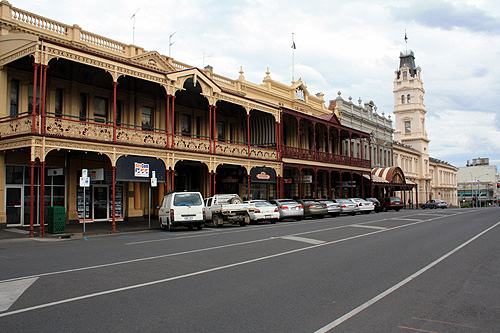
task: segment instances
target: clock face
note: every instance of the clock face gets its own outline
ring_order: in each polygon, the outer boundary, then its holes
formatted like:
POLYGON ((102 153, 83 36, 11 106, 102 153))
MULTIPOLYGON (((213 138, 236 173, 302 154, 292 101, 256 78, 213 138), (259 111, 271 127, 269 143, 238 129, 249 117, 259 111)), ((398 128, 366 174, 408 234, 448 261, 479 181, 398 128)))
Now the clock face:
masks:
POLYGON ((296 92, 296 98, 299 100, 304 101, 304 91, 299 87, 297 87, 296 92))

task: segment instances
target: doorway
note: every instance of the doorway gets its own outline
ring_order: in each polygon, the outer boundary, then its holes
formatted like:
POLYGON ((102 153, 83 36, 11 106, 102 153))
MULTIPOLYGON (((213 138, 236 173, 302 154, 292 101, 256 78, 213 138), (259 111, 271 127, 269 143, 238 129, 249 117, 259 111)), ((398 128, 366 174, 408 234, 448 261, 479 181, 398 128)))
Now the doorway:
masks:
POLYGON ((108 185, 94 185, 92 190, 93 194, 93 221, 108 221, 108 211, 109 213, 108 200, 109 195, 108 192, 108 185))
POLYGON ((22 189, 23 189, 22 185, 7 185, 6 188, 6 195, 5 202, 6 206, 5 209, 7 220, 7 226, 23 226, 23 214, 21 214, 23 210, 23 206, 21 198, 22 198, 22 189))

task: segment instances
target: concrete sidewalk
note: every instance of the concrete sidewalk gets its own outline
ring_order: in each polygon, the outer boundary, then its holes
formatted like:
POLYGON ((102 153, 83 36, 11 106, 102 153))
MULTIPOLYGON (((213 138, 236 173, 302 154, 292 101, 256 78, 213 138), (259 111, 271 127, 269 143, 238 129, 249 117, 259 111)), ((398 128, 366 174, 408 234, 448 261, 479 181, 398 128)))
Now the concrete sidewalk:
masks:
MULTIPOLYGON (((115 232, 112 231, 112 222, 94 222, 85 224, 85 233, 83 230, 83 223, 77 224, 65 224, 65 233, 48 233, 49 228, 46 224, 45 229, 45 238, 78 238, 101 235, 108 235, 156 229, 158 229, 158 219, 152 219, 149 227, 149 219, 143 219, 135 221, 117 221, 116 223, 115 232)), ((29 227, 7 227, 9 228, 0 229, 0 240, 11 239, 17 239, 30 238, 30 234, 29 227)), ((39 237, 40 226, 36 226, 34 229, 34 237, 39 237)))

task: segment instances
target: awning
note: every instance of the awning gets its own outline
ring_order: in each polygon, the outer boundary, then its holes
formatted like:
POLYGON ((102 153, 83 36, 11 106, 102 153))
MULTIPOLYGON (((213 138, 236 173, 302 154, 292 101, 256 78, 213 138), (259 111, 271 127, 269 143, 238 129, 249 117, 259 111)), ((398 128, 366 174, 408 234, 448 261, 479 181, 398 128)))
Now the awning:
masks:
POLYGON ((152 171, 155 171, 157 182, 165 182, 166 167, 162 160, 150 157, 134 156, 122 156, 117 160, 116 181, 135 182, 151 182, 152 171))

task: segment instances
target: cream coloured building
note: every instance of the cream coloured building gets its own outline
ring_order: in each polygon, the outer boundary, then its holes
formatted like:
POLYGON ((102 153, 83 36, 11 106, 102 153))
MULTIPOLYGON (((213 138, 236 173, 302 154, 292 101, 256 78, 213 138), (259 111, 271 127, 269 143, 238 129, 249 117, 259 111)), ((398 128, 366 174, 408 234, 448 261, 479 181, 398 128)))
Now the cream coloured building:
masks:
POLYGON ((415 59, 413 51, 409 51, 400 54, 400 68, 395 72, 394 89, 394 104, 395 126, 393 151, 394 165, 400 167, 404 172, 406 178, 417 184, 417 189, 412 194, 413 203, 423 203, 432 198, 441 199, 454 206, 458 205, 457 184, 456 174, 458 169, 446 162, 429 156, 429 140, 425 127, 425 116, 427 112, 424 103, 424 93, 423 82, 421 78, 421 68, 415 65, 415 59))

